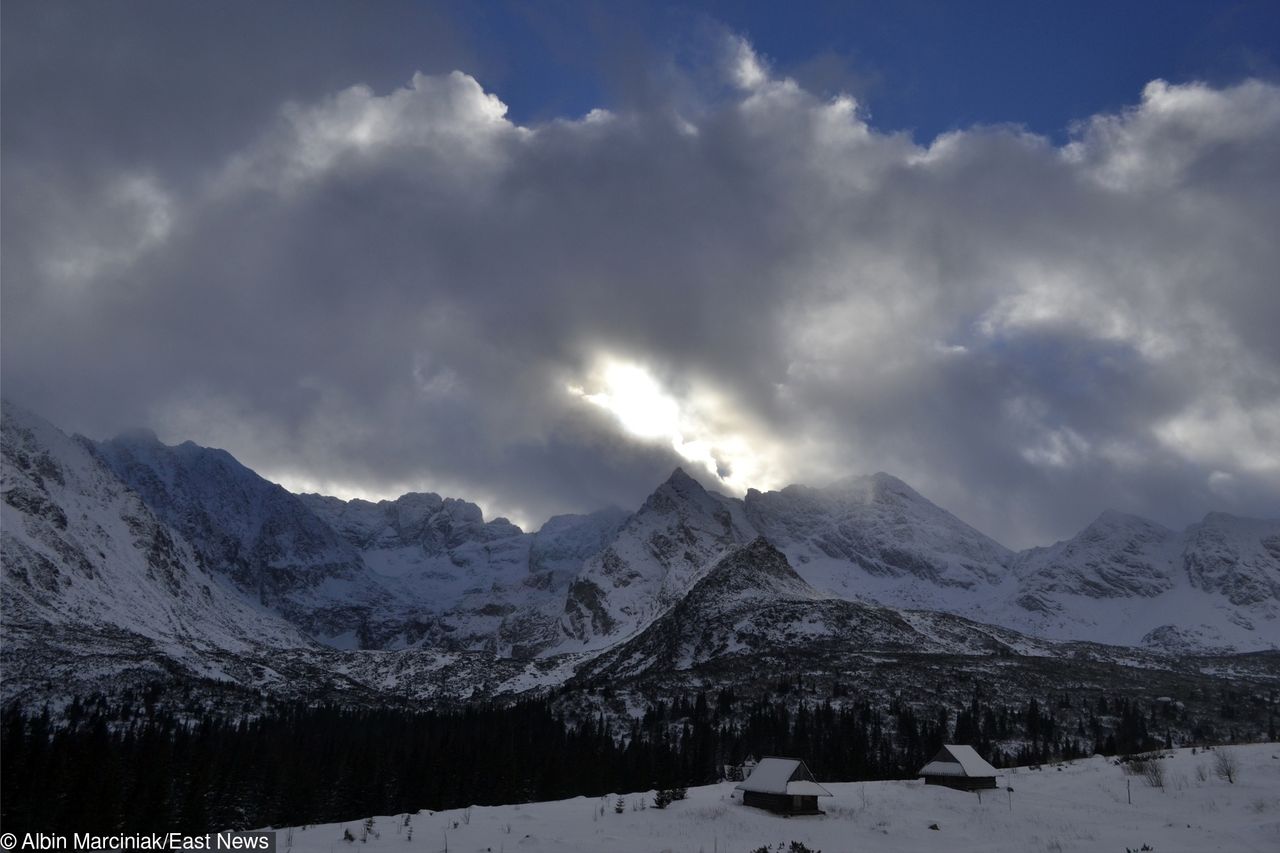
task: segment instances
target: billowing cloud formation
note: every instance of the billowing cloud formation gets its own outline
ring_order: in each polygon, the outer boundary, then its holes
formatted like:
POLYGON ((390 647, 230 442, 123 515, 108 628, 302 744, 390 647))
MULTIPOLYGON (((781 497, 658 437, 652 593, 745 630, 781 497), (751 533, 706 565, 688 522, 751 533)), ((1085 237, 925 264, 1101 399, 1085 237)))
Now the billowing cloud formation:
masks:
POLYGON ((225 446, 253 467, 295 486, 374 496, 425 487, 471 498, 529 524, 554 512, 636 502, 677 463, 728 490, 886 469, 1013 546, 1068 535, 1108 505, 1180 524, 1212 509, 1275 515, 1280 494, 1280 88, 1253 80, 1225 89, 1151 82, 1133 108, 1082 122, 1064 147, 1014 127, 974 127, 921 143, 869 126, 852 97, 824 98, 777 74, 740 38, 720 51, 719 85, 671 85, 671 99, 523 127, 508 120, 503 102, 467 74, 419 75, 393 92, 355 86, 316 100, 290 103, 234 153, 193 171, 202 178, 172 188, 144 169, 64 180, 5 169, 4 391, 69 426, 97 434, 145 421, 169 438, 225 446))

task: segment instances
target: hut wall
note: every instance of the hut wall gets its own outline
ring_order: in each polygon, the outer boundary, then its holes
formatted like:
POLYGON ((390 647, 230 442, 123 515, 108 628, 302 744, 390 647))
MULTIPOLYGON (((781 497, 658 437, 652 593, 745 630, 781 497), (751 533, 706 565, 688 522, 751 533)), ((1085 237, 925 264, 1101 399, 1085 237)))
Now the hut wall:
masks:
POLYGON ((743 804, 749 806, 760 808, 780 813, 788 813, 791 809, 791 797, 781 794, 775 794, 752 791, 743 791, 743 804))
POLYGON ((743 805, 764 809, 781 814, 822 814, 818 807, 817 796, 775 794, 750 791, 743 791, 743 805))
POLYGON ((936 776, 930 775, 925 777, 926 784, 950 787, 955 789, 969 791, 981 789, 993 789, 998 786, 995 777, 936 776))

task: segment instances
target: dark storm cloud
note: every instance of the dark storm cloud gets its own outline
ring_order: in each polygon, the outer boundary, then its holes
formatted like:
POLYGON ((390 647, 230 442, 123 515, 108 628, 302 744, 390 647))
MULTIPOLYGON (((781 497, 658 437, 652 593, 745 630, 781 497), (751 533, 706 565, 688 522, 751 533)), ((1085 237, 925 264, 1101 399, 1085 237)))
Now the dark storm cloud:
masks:
POLYGON ((941 137, 926 147, 866 125, 851 98, 828 98, 769 70, 741 40, 721 39, 706 51, 719 86, 690 78, 661 98, 651 89, 630 109, 521 126, 472 77, 431 67, 402 86, 299 83, 289 97, 233 110, 238 129, 196 140, 175 129, 181 169, 151 142, 172 120, 139 112, 101 160, 68 172, 54 169, 75 126, 57 109, 44 128, 35 90, 5 108, 4 391, 69 427, 96 434, 147 421, 165 436, 227 447, 249 464, 294 486, 388 495, 410 487, 444 490, 536 523, 551 512, 638 501, 677 462, 720 469, 733 485, 820 482, 852 472, 888 469, 1012 545, 1066 535, 1107 505, 1179 523, 1213 508, 1274 514, 1280 495, 1280 376, 1276 183, 1280 172, 1280 90, 1254 81, 1228 89, 1152 84, 1133 109, 1083 124, 1065 149, 1013 128, 976 128, 941 137), (11 138, 11 108, 35 124, 11 138))
POLYGON ((6 159, 36 160, 62 173, 129 167, 161 172, 167 181, 185 182, 237 146, 245 145, 285 100, 316 98, 359 81, 385 87, 399 84, 415 67, 431 74, 481 64, 464 33, 434 5, 393 2, 381 4, 402 23, 393 29, 360 12, 357 4, 333 5, 319 15, 315 3, 286 0, 266 4, 236 0, 214 3, 162 0, 138 0, 128 3, 71 3, 16 0, 3 6, 3 140, 6 159), (405 56, 412 57, 413 67, 404 68, 405 56))

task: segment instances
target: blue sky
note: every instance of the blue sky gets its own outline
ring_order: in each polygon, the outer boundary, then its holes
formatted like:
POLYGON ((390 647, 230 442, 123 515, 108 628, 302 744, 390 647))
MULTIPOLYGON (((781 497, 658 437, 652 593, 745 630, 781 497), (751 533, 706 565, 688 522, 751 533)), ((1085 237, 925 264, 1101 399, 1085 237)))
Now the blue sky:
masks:
POLYGON ((673 51, 691 30, 718 24, 748 36, 777 69, 829 90, 853 89, 880 130, 911 130, 919 141, 971 124, 1009 122, 1061 139, 1073 121, 1131 104, 1148 80, 1230 82, 1249 76, 1274 79, 1279 72, 1280 4, 1266 0, 1212 0, 1027 2, 1023 0, 903 0, 899 2, 750 2, 696 4, 478 3, 459 8, 459 19, 478 48, 481 80, 501 92, 517 120, 579 114, 597 105, 615 105, 629 96, 627 75, 618 71, 616 57, 673 51))

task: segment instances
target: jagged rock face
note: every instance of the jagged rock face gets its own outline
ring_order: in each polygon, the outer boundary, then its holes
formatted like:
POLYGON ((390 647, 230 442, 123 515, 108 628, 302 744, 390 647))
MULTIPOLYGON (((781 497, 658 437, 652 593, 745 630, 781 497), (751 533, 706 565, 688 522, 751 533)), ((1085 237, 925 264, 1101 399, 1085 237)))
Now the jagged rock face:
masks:
POLYGON ((517 580, 527 572, 530 537, 502 517, 486 523, 478 505, 429 493, 409 493, 393 501, 372 502, 311 495, 301 495, 302 502, 354 546, 369 567, 383 577, 400 579, 397 589, 422 608, 441 613, 455 604, 466 592, 487 590, 492 584, 517 580))
POLYGON ((480 507, 472 503, 431 493, 408 493, 393 501, 371 502, 357 499, 349 501, 311 494, 299 496, 304 504, 355 547, 365 550, 415 546, 428 556, 439 556, 473 542, 487 542, 521 535, 523 531, 502 517, 485 523, 480 507))
POLYGON ((1280 603, 1280 521, 1241 518, 1219 513, 1209 513, 1202 522, 1189 528, 1186 534, 1182 562, 1193 587, 1222 594, 1233 604, 1241 606, 1265 605, 1272 614, 1280 603))
POLYGON ((870 575, 894 578, 910 577, 935 586, 972 588, 999 581, 1012 555, 1007 549, 930 502, 901 481, 884 473, 852 478, 823 489, 795 486, 767 494, 751 489, 745 500, 745 514, 753 526, 803 567, 817 559, 842 561, 870 575))
POLYGON ((584 515, 565 515, 552 518, 533 536, 529 551, 529 572, 518 587, 501 590, 513 608, 511 614, 504 619, 498 630, 498 649, 517 657, 530 656, 547 652, 562 638, 560 622, 570 587, 586 562, 599 554, 617 535, 629 516, 626 512, 612 508, 584 515))
POLYGON ((567 640, 565 648, 599 648, 637 631, 680 599, 695 584, 725 550, 755 537, 755 532, 742 514, 741 503, 707 491, 679 468, 622 527, 611 544, 584 564, 581 572, 569 588, 561 625, 567 640))
POLYGON ((485 651, 504 656, 529 657, 541 652, 558 637, 557 624, 567 588, 584 561, 595 554, 614 536, 627 515, 618 509, 588 514, 555 517, 535 534, 528 534, 501 517, 485 523, 481 509, 474 504, 429 493, 411 493, 393 501, 372 502, 311 495, 300 496, 306 505, 360 551, 361 557, 417 618, 395 636, 383 638, 382 645, 485 651))
POLYGON ((1280 523, 1215 514, 1179 533, 1139 517, 1107 511, 1075 537, 1052 546, 1024 551, 1014 561, 1019 583, 1013 607, 999 601, 984 613, 983 618, 1041 636, 1070 639, 1090 639, 1122 645, 1141 646, 1177 653, 1280 649, 1280 598, 1277 594, 1280 571, 1267 543, 1280 529, 1280 523))
POLYGON ((309 509, 299 498, 244 467, 225 451, 201 447, 190 442, 174 447, 164 445, 149 433, 131 433, 92 446, 97 456, 130 486, 159 518, 190 541, 206 567, 227 576, 262 605, 275 610, 313 636, 326 641, 345 635, 371 635, 370 620, 377 622, 391 602, 388 590, 368 571, 355 549, 309 509))
POLYGON ((1014 568, 1022 583, 1024 600, 1019 602, 1029 609, 1051 609, 1053 593, 1064 593, 1096 598, 1152 597, 1173 588, 1178 534, 1156 523, 1131 515, 1107 511, 1075 537, 1046 548, 1034 548, 1018 555, 1014 568))
POLYGON ((527 577, 531 537, 502 517, 486 523, 478 505, 429 493, 409 493, 393 501, 372 502, 311 495, 300 496, 303 503, 354 547, 369 570, 389 590, 396 605, 379 620, 385 631, 378 637, 378 648, 431 647, 453 650, 485 650, 498 652, 514 643, 501 637, 504 622, 522 607, 532 604, 517 592, 527 577))

